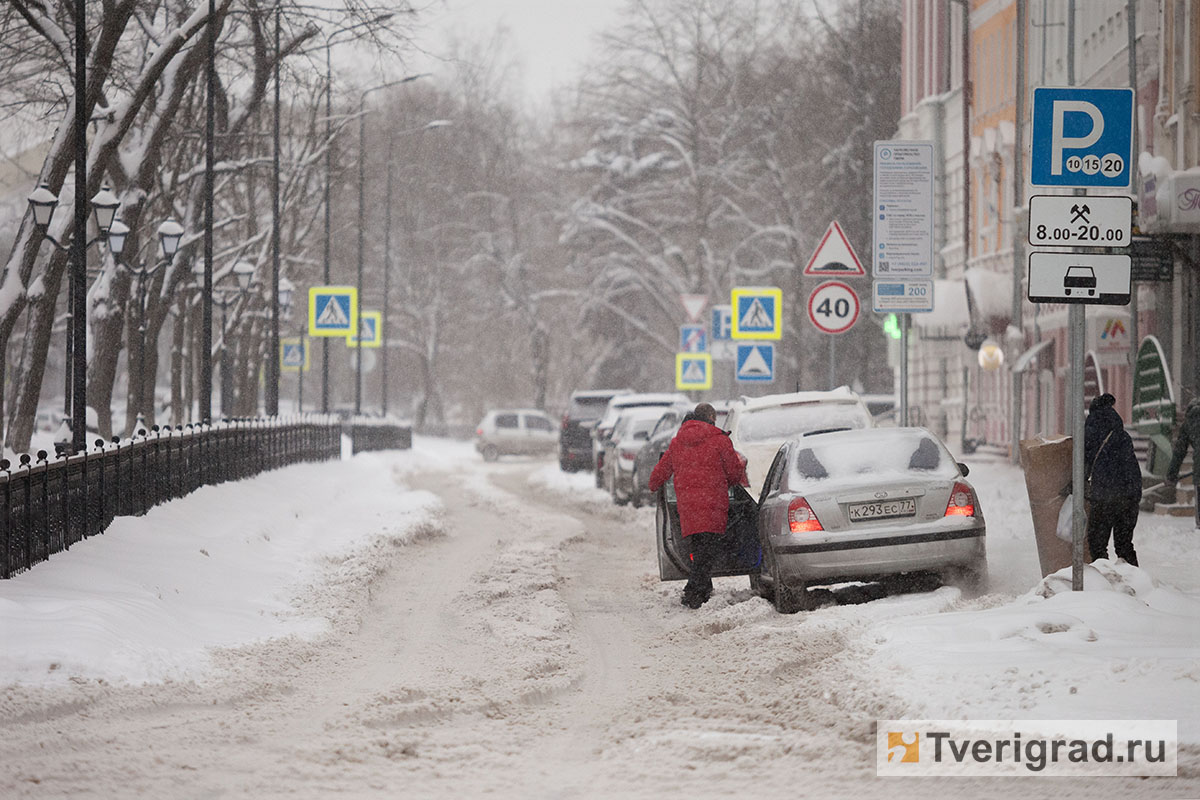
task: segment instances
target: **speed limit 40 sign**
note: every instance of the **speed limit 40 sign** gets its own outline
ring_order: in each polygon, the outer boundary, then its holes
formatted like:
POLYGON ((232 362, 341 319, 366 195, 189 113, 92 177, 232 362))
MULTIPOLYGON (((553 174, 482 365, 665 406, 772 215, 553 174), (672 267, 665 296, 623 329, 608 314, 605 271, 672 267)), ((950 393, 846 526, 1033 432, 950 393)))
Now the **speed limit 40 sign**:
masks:
POLYGON ((808 302, 808 315, 815 327, 826 334, 841 334, 852 328, 857 320, 860 312, 860 306, 857 294, 851 287, 841 281, 828 281, 816 287, 810 295, 808 302))

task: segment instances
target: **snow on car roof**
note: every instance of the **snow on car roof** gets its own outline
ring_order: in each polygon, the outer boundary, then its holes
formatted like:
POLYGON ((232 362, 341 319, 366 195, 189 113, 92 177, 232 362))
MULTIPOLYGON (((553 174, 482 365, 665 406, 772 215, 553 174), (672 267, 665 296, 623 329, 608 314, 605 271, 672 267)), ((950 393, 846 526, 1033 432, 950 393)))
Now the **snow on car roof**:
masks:
POLYGON ((611 408, 621 408, 642 405, 670 405, 678 403, 685 404, 691 403, 687 396, 679 393, 640 393, 614 397, 610 403, 611 408))
POLYGON ((820 391, 806 391, 767 395, 755 397, 742 397, 738 402, 743 408, 752 409, 764 407, 803 403, 824 402, 860 402, 859 396, 845 385, 832 390, 820 391))

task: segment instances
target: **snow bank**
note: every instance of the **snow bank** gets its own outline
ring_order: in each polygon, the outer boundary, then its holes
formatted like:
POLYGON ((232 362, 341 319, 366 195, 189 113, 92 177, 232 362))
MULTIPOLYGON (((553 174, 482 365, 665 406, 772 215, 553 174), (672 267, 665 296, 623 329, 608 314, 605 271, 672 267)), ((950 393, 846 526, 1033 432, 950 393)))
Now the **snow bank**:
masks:
POLYGON ((310 637, 326 630, 339 605, 333 594, 369 583, 378 571, 378 550, 438 532, 440 501, 431 493, 404 491, 402 476, 460 454, 418 446, 414 452, 366 453, 340 463, 294 465, 244 481, 202 488, 186 497, 153 509, 145 516, 119 518, 103 533, 0 585, 0 684, 55 685, 79 676, 137 683, 196 676, 210 666, 209 649, 292 635, 310 637), (301 608, 292 600, 313 582, 331 587, 322 608, 301 608))
POLYGON ((1200 741, 1200 720, 1186 718, 1186 710, 1200 708, 1200 599, 1155 580, 1148 572, 1120 561, 1099 560, 1085 568, 1083 592, 1071 592, 1071 569, 1052 574, 1015 601, 992 608, 919 617, 873 628, 868 634, 877 642, 880 679, 911 704, 906 714, 912 718, 1179 719, 1183 741, 1200 741))

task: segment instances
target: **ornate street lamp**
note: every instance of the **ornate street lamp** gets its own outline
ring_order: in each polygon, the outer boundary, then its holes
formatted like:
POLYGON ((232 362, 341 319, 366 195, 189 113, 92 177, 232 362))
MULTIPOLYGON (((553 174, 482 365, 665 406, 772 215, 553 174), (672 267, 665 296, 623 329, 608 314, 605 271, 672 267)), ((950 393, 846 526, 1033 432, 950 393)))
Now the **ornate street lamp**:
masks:
MULTIPOLYGON (((59 250, 75 257, 69 276, 66 356, 67 387, 64 393, 65 426, 70 430, 71 440, 56 443, 56 450, 64 456, 86 449, 86 355, 87 324, 75 324, 76 316, 82 317, 86 312, 86 249, 95 242, 109 237, 120 201, 105 184, 91 200, 92 218, 99 232, 97 238, 86 239, 86 212, 82 207, 85 197, 83 183, 86 179, 85 161, 77 152, 75 230, 69 243, 61 243, 47 231, 59 201, 44 181, 27 198, 39 234, 59 250)), ((128 229, 122 224, 109 244, 115 257, 123 248, 128 229)), ((77 136, 86 136, 86 130, 77 125, 77 136)), ((82 63, 77 49, 77 66, 82 63)), ((76 98, 81 96, 78 85, 76 98)))

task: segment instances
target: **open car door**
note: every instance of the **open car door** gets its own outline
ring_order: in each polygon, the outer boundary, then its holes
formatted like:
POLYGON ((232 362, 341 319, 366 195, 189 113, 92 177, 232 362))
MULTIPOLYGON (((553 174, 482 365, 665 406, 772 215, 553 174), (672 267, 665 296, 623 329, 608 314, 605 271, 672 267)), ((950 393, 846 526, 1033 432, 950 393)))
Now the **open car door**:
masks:
MULTIPOLYGON (((758 503, 741 485, 730 488, 730 506, 723 550, 716 561, 712 573, 713 577, 748 575, 758 571, 763 560, 757 530, 758 503)), ((689 549, 682 535, 677 511, 673 480, 671 478, 658 493, 655 530, 660 580, 686 580, 690 575, 691 559, 689 549)))

